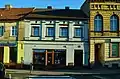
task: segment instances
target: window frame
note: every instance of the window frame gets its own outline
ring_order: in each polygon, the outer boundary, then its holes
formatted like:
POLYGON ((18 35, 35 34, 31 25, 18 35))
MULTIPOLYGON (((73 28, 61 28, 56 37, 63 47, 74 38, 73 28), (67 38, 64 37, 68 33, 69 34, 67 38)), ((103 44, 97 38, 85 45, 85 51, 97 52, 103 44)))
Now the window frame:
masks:
POLYGON ((59 32, 59 37, 68 38, 69 32, 69 28, 67 27, 60 27, 59 32), (66 28, 67 30, 66 34, 67 32, 67 34, 68 35, 64 36, 62 29, 66 28))
POLYGON ((94 19, 94 31, 97 32, 102 32, 103 30, 103 16, 99 14, 95 16, 94 19))
POLYGON ((81 28, 75 27, 74 30, 74 37, 77 38, 82 38, 83 36, 83 28, 81 28), (81 33, 81 35, 80 36, 76 36, 76 29, 80 29, 81 33))
POLYGON ((2 33, 1 32, 0 36, 1 38, 4 34, 4 26, 0 26, 0 29, 2 33))
POLYGON ((116 58, 120 57, 120 48, 119 50, 120 43, 116 42, 111 42, 110 45, 110 52, 109 57, 112 58, 116 58), (113 56, 113 44, 118 44, 117 50, 118 48, 117 52, 118 50, 118 56, 113 56))
POLYGON ((110 18, 110 31, 114 32, 118 31, 119 27, 119 19, 117 15, 112 15, 110 18), (115 25, 116 23, 117 21, 117 25, 115 25), (115 30, 115 28, 116 28, 116 29, 115 30))
POLYGON ((31 29, 31 36, 34 37, 39 37, 40 35, 40 27, 38 26, 32 26, 31 29), (35 35, 34 30, 36 28, 38 28, 38 35, 35 35))
POLYGON ((46 27, 46 37, 55 37, 55 27, 46 27), (49 31, 48 32, 49 28, 52 28, 53 31, 53 35, 49 35, 49 33, 48 35, 49 31))
POLYGON ((12 26, 11 29, 11 36, 17 36, 17 27, 16 26, 12 26))

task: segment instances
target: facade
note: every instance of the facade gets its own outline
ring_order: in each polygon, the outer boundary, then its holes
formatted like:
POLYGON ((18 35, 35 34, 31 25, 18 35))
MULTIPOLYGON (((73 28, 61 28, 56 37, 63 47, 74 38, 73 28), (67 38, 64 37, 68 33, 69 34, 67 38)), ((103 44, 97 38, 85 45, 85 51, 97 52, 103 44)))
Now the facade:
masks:
POLYGON ((46 9, 35 9, 33 12, 26 16, 24 20, 25 24, 24 43, 24 64, 28 65, 31 63, 33 63, 35 65, 39 65, 39 68, 41 65, 46 66, 56 65, 61 66, 79 66, 77 67, 83 66, 87 66, 88 64, 88 47, 89 49, 88 42, 88 17, 80 10, 73 10, 68 8, 68 7, 65 9, 52 9, 50 6, 46 9))
MULTIPOLYGON (((120 66, 120 49, 119 51, 120 45, 120 37, 119 39, 120 35, 119 36, 120 32, 120 27, 119 23, 120 15, 120 5, 119 0, 89 0, 91 1, 86 0, 86 2, 91 3, 89 4, 90 10, 89 9, 90 23, 89 31, 90 35, 89 33, 90 41, 90 58, 89 63, 90 61, 91 65, 100 65, 105 66, 107 65, 109 67, 116 66, 114 65, 120 66)), ((83 7, 84 9, 85 7, 85 3, 83 7)), ((86 6, 88 6, 87 4, 86 6)))
POLYGON ((5 8, 1 8, 0 11, 0 62, 2 62, 6 65, 9 65, 11 63, 17 64, 21 63, 21 57, 23 57, 24 53, 23 55, 24 49, 22 49, 23 45, 23 43, 21 42, 23 39, 23 33, 24 35, 23 31, 24 23, 21 19, 25 14, 30 12, 34 9, 30 8, 12 8, 12 6, 10 5, 5 5, 5 8), (22 13, 23 15, 21 15, 22 13))

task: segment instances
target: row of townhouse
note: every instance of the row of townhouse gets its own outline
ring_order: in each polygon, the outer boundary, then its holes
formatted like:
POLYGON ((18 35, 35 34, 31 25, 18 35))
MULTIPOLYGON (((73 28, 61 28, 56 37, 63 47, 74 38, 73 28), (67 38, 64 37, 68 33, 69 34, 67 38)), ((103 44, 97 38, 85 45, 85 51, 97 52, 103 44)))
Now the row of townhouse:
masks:
POLYGON ((3 62, 7 65, 11 63, 17 64, 17 65, 21 64, 28 65, 32 62, 35 66, 42 67, 49 66, 53 66, 53 65, 62 67, 67 66, 74 66, 78 67, 87 66, 106 66, 110 67, 115 66, 120 66, 119 59, 120 61, 120 49, 119 51, 120 43, 120 33, 119 29, 120 29, 119 23, 120 13, 119 15, 120 9, 120 7, 119 0, 86 0, 81 7, 81 9, 69 9, 69 7, 65 7, 65 9, 55 9, 50 6, 49 5, 46 9, 36 8, 12 8, 10 5, 6 5, 5 8, 1 8, 0 11, 0 61, 3 62))
POLYGON ((62 67, 69 66, 79 66, 77 67, 87 66, 89 61, 88 60, 89 49, 88 40, 88 16, 81 10, 73 9, 69 9, 69 6, 64 9, 54 9, 50 6, 49 5, 46 9, 42 9, 38 8, 39 9, 31 8, 14 8, 10 5, 6 5, 5 8, 1 8, 0 11, 0 57, 0 61, 9 66, 25 64, 23 65, 30 65, 31 63, 35 66, 43 67, 46 66, 53 66, 53 65, 62 67))

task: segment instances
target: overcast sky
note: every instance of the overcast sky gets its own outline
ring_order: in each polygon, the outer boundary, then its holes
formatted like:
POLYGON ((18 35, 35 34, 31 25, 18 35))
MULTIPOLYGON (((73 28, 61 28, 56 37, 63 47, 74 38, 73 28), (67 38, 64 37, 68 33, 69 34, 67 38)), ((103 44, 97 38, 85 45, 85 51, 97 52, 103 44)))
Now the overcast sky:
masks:
POLYGON ((5 4, 10 4, 14 7, 31 7, 42 8, 46 8, 48 6, 53 6, 53 8, 65 8, 63 7, 68 6, 73 9, 78 8, 76 9, 80 8, 80 7, 83 3, 85 0, 0 0, 0 7, 4 7, 5 4))

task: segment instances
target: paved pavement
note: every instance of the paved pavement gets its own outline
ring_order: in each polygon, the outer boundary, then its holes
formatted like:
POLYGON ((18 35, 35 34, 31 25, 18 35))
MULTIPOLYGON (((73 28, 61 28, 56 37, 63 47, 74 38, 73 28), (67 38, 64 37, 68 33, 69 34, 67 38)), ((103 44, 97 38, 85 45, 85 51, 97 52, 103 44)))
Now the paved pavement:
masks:
POLYGON ((72 75, 76 76, 76 79, 120 79, 119 73, 120 75, 120 69, 87 69, 73 70, 69 69, 71 70, 47 70, 49 71, 38 70, 40 71, 36 70, 31 71, 31 74, 29 70, 25 70, 11 69, 6 69, 6 77, 10 77, 11 75, 12 79, 25 79, 26 77, 33 76, 38 76, 43 75, 41 76, 46 75, 55 75, 53 76, 57 75, 55 76, 62 75, 72 75))
POLYGON ((36 70, 34 70, 30 72, 30 70, 24 70, 10 69, 6 69, 6 73, 9 74, 16 73, 17 75, 17 73, 21 74, 25 74, 38 75, 59 75, 72 74, 92 74, 90 75, 94 74, 92 75, 97 74, 97 75, 100 74, 120 74, 120 69, 91 69, 77 70, 53 70, 49 71, 51 70, 47 71, 38 70, 40 71, 36 70))

